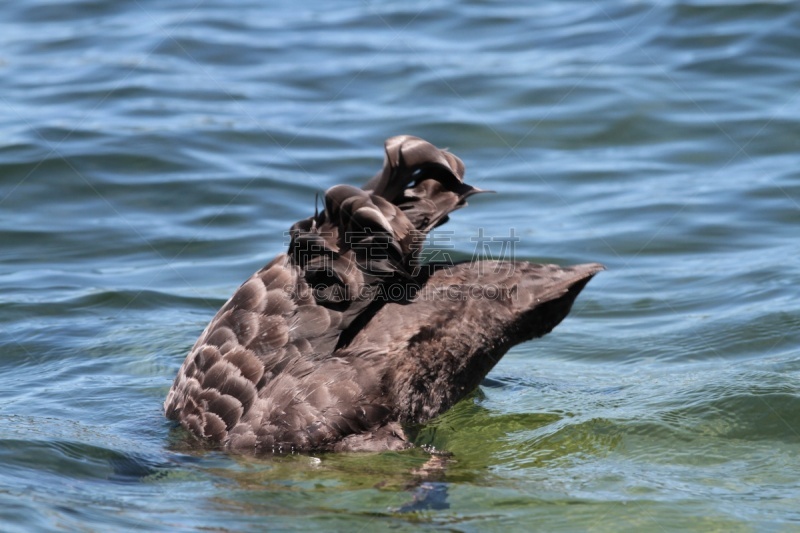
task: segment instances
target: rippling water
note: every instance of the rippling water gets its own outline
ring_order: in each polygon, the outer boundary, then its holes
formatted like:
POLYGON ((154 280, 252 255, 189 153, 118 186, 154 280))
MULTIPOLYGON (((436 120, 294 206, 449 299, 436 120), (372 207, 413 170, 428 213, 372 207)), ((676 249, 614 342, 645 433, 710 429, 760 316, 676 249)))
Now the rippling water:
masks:
POLYGON ((320 9, 293 2, 26 0, 0 6, 0 324, 0 529, 7 531, 358 529, 522 530, 535 525, 545 530, 788 530, 800 527, 800 171, 800 8, 795 2, 622 1, 506 3, 477 1, 330 2, 320 9), (445 246, 455 256, 470 257, 476 235, 519 236, 516 258, 564 263, 599 261, 610 267, 587 287, 570 316, 552 335, 512 350, 473 396, 421 431, 418 440, 454 452, 454 462, 420 486, 426 453, 246 458, 190 449, 163 418, 160 405, 185 354, 214 312, 244 279, 284 248, 284 230, 313 211, 315 193, 339 182, 361 183, 381 165, 383 139, 401 132, 418 135, 463 157, 471 184, 496 190, 453 216, 445 246), (401 512, 428 487, 425 509, 401 512))

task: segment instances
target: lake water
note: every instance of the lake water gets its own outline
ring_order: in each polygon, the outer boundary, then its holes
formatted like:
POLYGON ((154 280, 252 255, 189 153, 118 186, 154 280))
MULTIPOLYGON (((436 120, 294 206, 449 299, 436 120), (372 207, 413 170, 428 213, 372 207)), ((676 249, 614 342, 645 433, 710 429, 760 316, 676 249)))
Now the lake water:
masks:
POLYGON ((26 0, 0 6, 0 474, 0 531, 392 530, 799 531, 800 527, 800 5, 794 2, 650 1, 333 1, 317 7, 297 2, 26 0), (284 230, 313 212, 315 194, 339 182, 361 184, 381 166, 383 139, 406 132, 449 148, 466 162, 469 183, 494 190, 453 215, 442 247, 458 258, 473 255, 476 235, 519 236, 516 259, 565 263, 600 261, 609 267, 587 286, 568 318, 550 336, 512 349, 477 392, 421 431, 418 440, 453 452, 451 464, 421 485, 426 452, 252 458, 192 449, 162 416, 162 402, 186 353, 213 314, 239 284, 285 247, 284 230), (402 512, 428 486, 430 504, 402 512))

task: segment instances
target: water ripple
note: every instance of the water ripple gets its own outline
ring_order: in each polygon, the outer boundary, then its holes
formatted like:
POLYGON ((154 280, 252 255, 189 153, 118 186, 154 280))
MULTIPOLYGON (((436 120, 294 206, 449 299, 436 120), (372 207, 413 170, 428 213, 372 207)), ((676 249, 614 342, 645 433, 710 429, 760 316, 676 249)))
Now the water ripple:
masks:
POLYGON ((0 123, 0 315, 6 339, 0 345, 0 527, 5 531, 263 529, 359 529, 366 524, 404 529, 513 529, 536 522, 543 529, 776 530, 797 525, 800 308, 797 303, 800 196, 797 163, 800 70, 795 59, 800 10, 793 2, 683 0, 515 3, 443 0, 377 3, 337 1, 322 9, 290 2, 123 2, 31 0, 7 5, 0 26, 0 123), (470 181, 499 192, 475 198, 448 223, 447 251, 457 259, 473 257, 475 235, 520 236, 515 258, 553 263, 600 261, 610 267, 584 291, 567 320, 546 338, 512 349, 476 394, 418 432, 417 440, 455 453, 440 482, 448 508, 404 514, 428 457, 420 452, 364 457, 237 458, 186 448, 161 413, 161 403, 183 357, 216 309, 245 278, 285 248, 285 229, 314 210, 315 194, 341 182, 362 183, 380 167, 382 140, 397 133, 419 134, 463 157, 470 181))

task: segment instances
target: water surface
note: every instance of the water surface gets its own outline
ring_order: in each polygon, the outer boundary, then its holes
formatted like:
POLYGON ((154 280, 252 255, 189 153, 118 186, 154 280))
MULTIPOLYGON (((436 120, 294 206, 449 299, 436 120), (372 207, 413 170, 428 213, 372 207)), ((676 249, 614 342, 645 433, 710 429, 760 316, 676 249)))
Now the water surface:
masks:
POLYGON ((794 2, 620 1, 519 3, 445 0, 390 2, 340 1, 316 7, 290 2, 29 0, 0 7, 0 352, 0 527, 3 531, 214 530, 419 530, 662 530, 785 531, 800 528, 800 173, 800 8, 794 2), (383 139, 405 132, 449 148, 465 161, 470 184, 495 190, 454 215, 437 247, 463 259, 475 254, 474 236, 519 236, 515 258, 562 263, 599 261, 610 267, 589 284, 566 321, 548 337, 512 349, 475 394, 420 431, 417 441, 453 452, 448 468, 423 479, 426 453, 245 458, 194 449, 164 420, 160 407, 179 365, 206 323, 239 284, 285 247, 284 230, 314 210, 314 194, 340 182, 362 183, 381 166, 383 139), (423 480, 430 489, 426 509, 400 512, 423 493, 423 480))

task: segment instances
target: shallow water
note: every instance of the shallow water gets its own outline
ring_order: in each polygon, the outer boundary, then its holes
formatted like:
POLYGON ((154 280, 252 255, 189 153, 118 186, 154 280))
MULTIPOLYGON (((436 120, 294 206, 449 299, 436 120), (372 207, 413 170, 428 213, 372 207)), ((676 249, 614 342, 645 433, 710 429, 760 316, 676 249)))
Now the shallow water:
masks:
MULTIPOLYGON (((472 1, 334 2, 318 9, 293 2, 155 1, 27 0, 0 7, 0 324, 0 529, 7 531, 378 529, 521 530, 800 530, 800 173, 800 9, 795 2, 625 1, 508 3, 472 1), (245 278, 284 248, 284 230, 314 210, 314 194, 340 182, 363 183, 381 164, 383 139, 401 132, 418 135, 463 157, 470 183, 498 192, 477 197, 445 227, 436 246, 459 259, 474 255, 477 235, 520 238, 513 255, 519 259, 566 263, 600 261, 609 267, 587 286, 568 318, 550 336, 512 349, 475 394, 419 432, 418 441, 454 453, 446 469, 423 480, 426 453, 247 458, 194 449, 162 418, 161 403, 186 352, 219 306, 245 278), (421 497, 420 510, 400 511, 421 497)), ((498 239, 482 252, 502 254, 498 239)))

